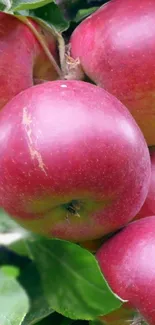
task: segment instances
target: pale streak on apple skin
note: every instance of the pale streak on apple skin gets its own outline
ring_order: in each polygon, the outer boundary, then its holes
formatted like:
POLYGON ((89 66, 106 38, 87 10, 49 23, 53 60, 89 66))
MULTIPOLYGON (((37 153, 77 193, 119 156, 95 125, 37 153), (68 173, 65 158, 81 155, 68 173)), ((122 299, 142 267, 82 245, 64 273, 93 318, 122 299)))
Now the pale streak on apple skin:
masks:
POLYGON ((25 129, 28 139, 28 145, 30 152, 31 158, 34 159, 36 158, 38 162, 39 167, 45 174, 47 177, 47 173, 45 167, 46 167, 43 161, 41 154, 34 148, 33 143, 31 136, 32 131, 31 129, 31 125, 32 121, 31 116, 28 112, 26 107, 23 108, 23 113, 22 124, 24 125, 25 129))

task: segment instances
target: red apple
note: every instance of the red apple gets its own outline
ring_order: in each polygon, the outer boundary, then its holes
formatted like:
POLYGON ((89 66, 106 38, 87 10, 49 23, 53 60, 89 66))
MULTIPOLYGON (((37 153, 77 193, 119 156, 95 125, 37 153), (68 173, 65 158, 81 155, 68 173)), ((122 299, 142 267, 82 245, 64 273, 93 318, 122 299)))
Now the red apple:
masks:
POLYGON ((149 325, 155 325, 155 307, 154 309, 155 301, 155 216, 145 218, 131 223, 101 246, 96 256, 102 271, 112 290, 124 300, 128 300, 131 305, 140 312, 149 325))
POLYGON ((136 217, 136 219, 142 218, 150 216, 155 215, 155 148, 152 148, 150 153, 151 157, 151 179, 148 194, 146 199, 141 209, 136 217))
MULTIPOLYGON (((0 109, 12 98, 21 91, 33 85, 35 79, 41 79, 52 80, 57 78, 57 73, 46 55, 43 49, 29 28, 22 22, 12 15, 7 14, 3 12, 0 12, 0 109)), ((56 42, 53 36, 44 30, 38 25, 35 22, 31 21, 33 25, 38 31, 46 41, 50 51, 56 58, 56 42)))
POLYGON ((22 92, 9 102, 0 113, 0 205, 12 216, 28 229, 44 234, 78 242, 83 240, 96 239, 123 226, 138 213, 147 195, 150 178, 150 158, 148 149, 142 133, 127 109, 116 99, 101 88, 81 81, 53 81, 32 87, 22 92))
POLYGON ((147 141, 148 145, 155 145, 155 132, 154 128, 155 122, 155 43, 155 0, 111 0, 86 19, 75 29, 71 38, 71 53, 74 58, 79 58, 84 71, 88 77, 94 81, 98 85, 103 87, 122 101, 130 111, 136 120, 142 130, 147 141))

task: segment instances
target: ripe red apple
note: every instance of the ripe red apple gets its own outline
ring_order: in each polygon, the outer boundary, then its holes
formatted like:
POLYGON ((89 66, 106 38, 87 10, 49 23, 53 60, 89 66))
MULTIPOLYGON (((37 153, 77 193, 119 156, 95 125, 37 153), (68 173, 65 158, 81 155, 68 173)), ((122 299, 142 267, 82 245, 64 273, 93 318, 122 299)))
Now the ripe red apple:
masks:
POLYGON ((154 309, 155 301, 155 216, 145 218, 131 223, 101 246, 96 256, 102 271, 113 291, 123 299, 128 300, 131 305, 140 312, 149 325, 155 325, 155 307, 154 309))
POLYGON ((28 229, 41 233, 78 242, 84 240, 94 239, 122 227, 135 216, 140 209, 147 195, 150 178, 150 158, 148 149, 142 133, 129 112, 120 102, 101 88, 81 81, 53 81, 32 87, 22 92, 9 102, 0 113, 0 205, 12 216, 28 229))
POLYGON ((141 209, 136 217, 136 219, 142 218, 150 216, 155 215, 155 148, 151 148, 150 152, 151 158, 151 179, 148 194, 144 203, 141 209))
POLYGON ((84 71, 95 83, 103 87, 118 98, 130 111, 136 120, 142 130, 147 141, 148 145, 155 145, 155 133, 154 129, 155 121, 155 53, 155 0, 111 0, 86 19, 75 29, 71 38, 71 53, 74 58, 79 58, 84 71))
MULTIPOLYGON (((43 49, 29 28, 22 22, 12 15, 7 14, 3 12, 0 12, 0 109, 12 98, 21 91, 32 86, 35 79, 41 79, 52 80, 57 78, 57 73, 46 55, 43 49)), ((44 30, 38 25, 35 22, 31 21, 33 25, 38 31, 46 41, 49 49, 55 58, 56 56, 56 42, 53 36, 44 30)))

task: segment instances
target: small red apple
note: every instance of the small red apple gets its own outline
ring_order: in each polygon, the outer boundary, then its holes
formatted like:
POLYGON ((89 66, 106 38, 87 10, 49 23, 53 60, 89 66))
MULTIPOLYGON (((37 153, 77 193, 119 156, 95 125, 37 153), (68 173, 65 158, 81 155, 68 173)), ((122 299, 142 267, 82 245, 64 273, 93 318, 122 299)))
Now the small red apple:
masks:
POLYGON ((150 216, 155 215, 155 148, 151 148, 150 152, 151 158, 151 179, 148 194, 144 203, 141 209, 136 217, 136 219, 138 219, 150 216))
POLYGON ((111 0, 86 19, 76 28, 71 37, 71 55, 75 58, 79 58, 83 69, 87 76, 97 84, 101 86, 114 95, 128 108, 136 120, 142 130, 147 141, 148 145, 155 145, 155 72, 155 23, 155 0, 111 0))
MULTIPOLYGON (((17 94, 21 91, 32 86, 35 79, 41 79, 52 80, 57 78, 57 73, 46 55, 43 49, 29 28, 22 22, 14 16, 0 11, 0 109, 11 99, 17 94)), ((38 31, 46 41, 48 47, 51 52, 55 58, 57 56, 56 51, 56 42, 53 36, 43 29, 38 25, 35 22, 31 21, 33 25, 38 31)))
POLYGON ((102 271, 112 290, 124 300, 128 300, 131 305, 140 312, 149 325, 155 325, 155 307, 154 309, 155 301, 155 216, 153 216, 133 222, 125 227, 125 228, 116 234, 101 246, 96 256, 102 271))
POLYGON ((28 229, 44 234, 78 242, 98 238, 123 226, 138 213, 147 195, 150 178, 150 158, 148 149, 142 133, 127 109, 115 98, 99 87, 80 81, 53 81, 34 86, 22 92, 9 102, 0 113, 0 205, 12 216, 28 229))

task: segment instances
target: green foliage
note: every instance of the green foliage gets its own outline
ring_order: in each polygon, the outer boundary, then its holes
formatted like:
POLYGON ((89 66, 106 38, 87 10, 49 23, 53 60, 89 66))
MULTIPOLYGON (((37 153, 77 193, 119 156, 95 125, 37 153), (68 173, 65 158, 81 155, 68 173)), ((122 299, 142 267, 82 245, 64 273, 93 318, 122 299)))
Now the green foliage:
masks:
POLYGON ((25 10, 29 10, 45 6, 47 4, 53 2, 53 0, 14 0, 12 4, 11 9, 12 11, 25 10))
POLYGON ((69 28, 69 21, 66 20, 61 11, 59 7, 54 3, 48 3, 50 4, 46 4, 43 8, 37 8, 37 9, 33 11, 29 11, 29 16, 42 19, 44 22, 50 26, 54 26, 58 32, 62 32, 69 28))
POLYGON ((105 3, 105 0, 100 1, 80 0, 22 0, 0 0, 0 10, 5 11, 9 13, 14 13, 19 14, 25 16, 33 17, 43 19, 44 23, 50 26, 54 26, 57 30, 57 31, 62 32, 66 31, 69 27, 71 22, 78 23, 92 13, 98 8, 99 4, 105 3), (95 2, 95 7, 94 5, 95 2))
POLYGON ((0 233, 3 234, 1 233, 6 233, 16 231, 19 227, 15 221, 11 219, 7 213, 2 209, 0 209, 0 233))
POLYGON ((26 245, 25 239, 29 237, 30 235, 30 233, 26 232, 24 229, 17 225, 17 223, 12 220, 4 210, 0 209, 0 245, 4 245, 8 247, 11 250, 17 253, 25 256, 29 256, 29 252, 26 245))
POLYGON ((29 296, 30 306, 29 311, 25 317, 23 321, 22 325, 32 324, 36 324, 38 321, 43 319, 54 312, 49 306, 47 301, 45 298, 40 281, 40 277, 36 268, 34 264, 31 261, 24 269, 21 273, 19 279, 18 279, 27 294, 28 298, 29 296))
MULTIPOLYGON (((101 314, 108 313, 110 310, 117 309, 122 303, 114 296, 103 277, 94 256, 91 253, 75 244, 59 240, 49 240, 35 236, 25 231, 10 219, 7 214, 1 211, 0 226, 3 231, 0 236, 5 235, 10 236, 10 242, 1 241, 0 257, 0 261, 2 277, 6 279, 9 286, 9 294, 7 286, 0 287, 0 297, 4 297, 4 302, 10 304, 8 308, 4 314, 8 321, 13 324, 31 325, 35 324, 42 325, 54 324, 61 325, 78 325, 87 324, 87 322, 79 321, 74 321, 77 319, 92 319, 101 314), (17 233, 20 235, 18 240, 12 240, 12 236, 17 233), (16 296, 21 302, 14 307, 16 296), (23 242, 26 249, 23 253, 23 242), (12 309, 16 311, 12 315, 12 309), (5 249, 6 246, 10 250, 5 249)), ((4 280, 0 282, 5 284, 4 280)), ((9 323, 1 323, 5 325, 9 323)))
POLYGON ((104 325, 102 324, 104 323, 99 320, 93 320, 95 321, 91 321, 90 320, 89 325, 104 325))
POLYGON ((76 15, 74 21, 77 23, 81 22, 82 20, 94 12, 99 8, 97 7, 90 7, 92 8, 83 9, 79 10, 76 15))
POLYGON ((16 278, 16 274, 14 274, 10 269, 10 271, 8 275, 8 270, 0 269, 0 324, 2 325, 6 325, 10 324, 14 325, 18 325, 22 324, 23 319, 28 310, 29 306, 29 301, 27 296, 24 290, 21 286, 17 281, 16 278))
POLYGON ((76 245, 66 241, 59 240, 55 240, 37 239, 39 240, 30 241, 28 244, 36 265, 39 271, 42 282, 43 288, 49 304, 53 309, 67 317, 74 319, 82 319, 89 320, 93 319, 97 316, 106 314, 115 309, 120 308, 121 302, 114 295, 102 275, 95 258, 90 252, 76 245))

